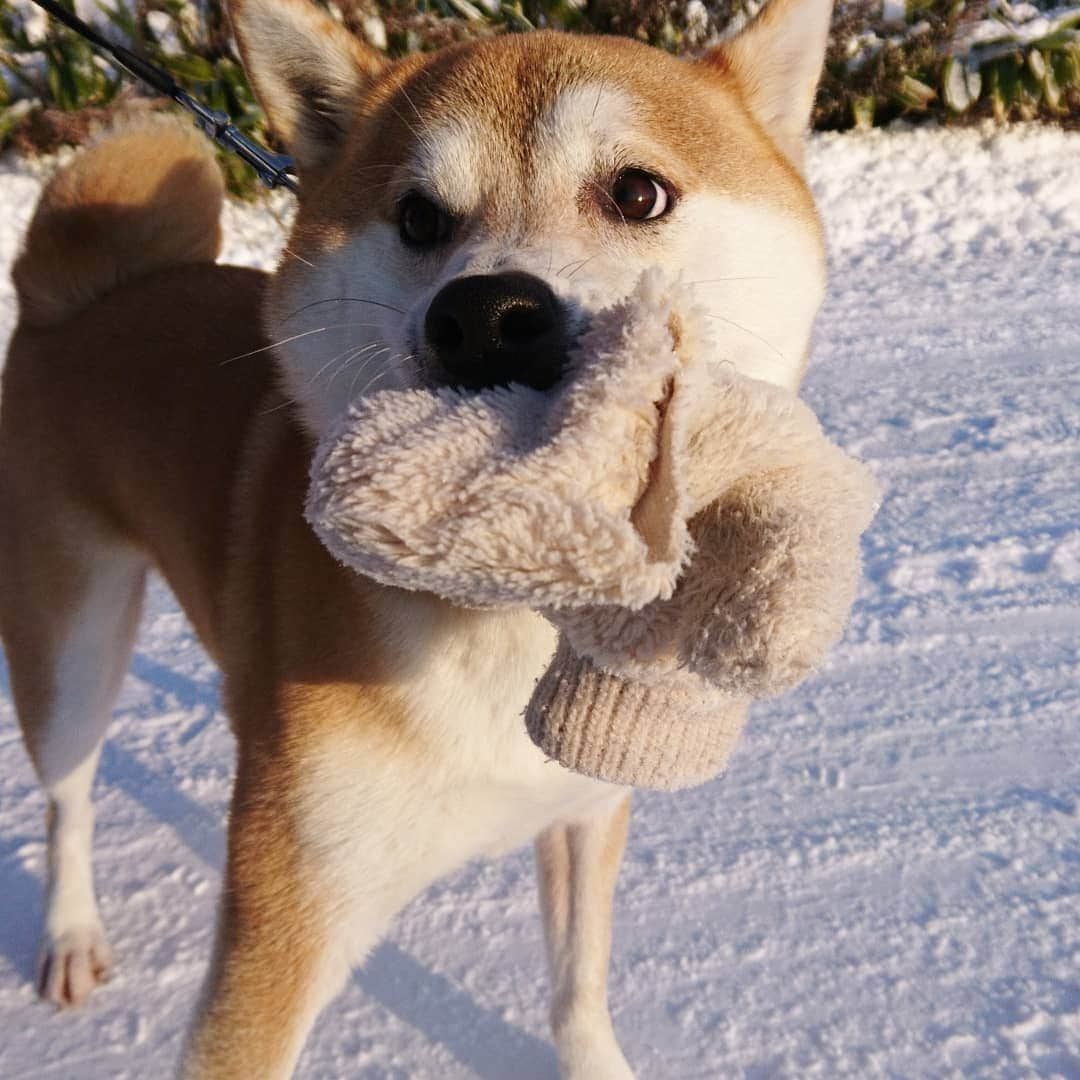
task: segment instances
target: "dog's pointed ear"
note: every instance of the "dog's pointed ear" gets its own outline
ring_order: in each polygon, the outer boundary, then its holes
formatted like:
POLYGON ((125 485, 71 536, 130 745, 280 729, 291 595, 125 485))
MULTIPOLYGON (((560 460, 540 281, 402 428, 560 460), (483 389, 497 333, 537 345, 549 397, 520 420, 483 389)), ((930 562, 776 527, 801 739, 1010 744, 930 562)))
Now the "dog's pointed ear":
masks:
POLYGON ((300 172, 326 164, 341 146, 366 88, 388 64, 384 56, 362 42, 308 0, 232 0, 227 9, 246 72, 271 125, 295 159, 300 172))
POLYGON ((791 161, 801 168, 804 138, 810 119, 815 93, 823 65, 833 6, 832 0, 769 0, 762 12, 737 36, 714 47, 698 61, 734 79, 748 109, 791 161))

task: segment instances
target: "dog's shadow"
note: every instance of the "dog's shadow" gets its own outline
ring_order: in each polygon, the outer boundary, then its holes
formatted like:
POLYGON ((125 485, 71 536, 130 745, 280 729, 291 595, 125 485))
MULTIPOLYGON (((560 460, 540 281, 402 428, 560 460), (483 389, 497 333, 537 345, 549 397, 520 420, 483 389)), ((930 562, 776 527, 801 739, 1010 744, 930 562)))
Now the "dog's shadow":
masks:
MULTIPOLYGON (((29 838, 24 836, 7 835, 0 839, 0 893, 2 900, 0 907, 0 950, 20 977, 29 982, 36 978, 36 952, 43 911, 42 884, 23 864, 20 851, 29 838)), ((9 675, 4 655, 0 650, 0 699, 10 702, 12 698, 9 675)), ((15 753, 17 745, 14 739, 5 749, 5 753, 15 753)))
MULTIPOLYGON (((462 1065, 483 1080, 553 1080, 559 1075, 553 1047, 479 1004, 444 976, 428 969, 395 943, 383 942, 354 976, 354 982, 363 992, 435 1044, 442 1046, 462 1065)), ((180 840, 208 867, 221 869, 224 855, 224 823, 178 788, 169 772, 153 770, 113 741, 106 741, 102 757, 99 782, 120 787, 159 820, 173 829, 180 840)), ((19 851, 28 838, 15 836, 0 840, 0 889, 3 893, 0 950, 17 974, 29 983, 35 979, 37 942, 42 918, 42 882, 23 866, 19 851)), ((178 692, 207 704, 192 686, 179 687, 177 673, 138 654, 132 667, 135 674, 152 685, 178 692)), ((0 697, 11 702, 11 689, 5 659, 0 651, 0 697)))
POLYGON ((457 1061, 483 1080, 554 1080, 559 1076, 554 1049, 545 1042, 508 1022, 492 1010, 484 1007, 445 977, 426 968, 407 952, 392 942, 382 942, 354 977, 354 982, 370 997, 432 1041, 448 1050, 457 1061))
POLYGON ((37 965, 37 946, 43 914, 42 883, 22 865, 19 850, 26 841, 26 837, 7 837, 0 841, 0 888, 3 892, 3 915, 0 933, 0 951, 20 978, 27 983, 35 982, 37 965))

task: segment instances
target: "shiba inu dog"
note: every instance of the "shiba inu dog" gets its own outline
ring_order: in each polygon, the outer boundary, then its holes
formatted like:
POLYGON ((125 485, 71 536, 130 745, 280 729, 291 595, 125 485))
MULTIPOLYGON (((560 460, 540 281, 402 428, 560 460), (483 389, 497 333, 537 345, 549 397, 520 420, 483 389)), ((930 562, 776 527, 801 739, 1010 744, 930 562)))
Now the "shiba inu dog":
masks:
POLYGON ((85 151, 47 186, 14 271, 21 314, 4 372, 0 421, 0 623, 20 724, 48 799, 48 881, 40 992, 56 1004, 80 1004, 112 963, 92 885, 90 787, 115 695, 129 659, 148 567, 162 571, 223 676, 239 753, 216 949, 181 1067, 185 1077, 288 1077, 313 1022, 398 909, 433 880, 470 858, 504 851, 534 838, 553 992, 551 1020, 563 1075, 584 1080, 631 1076, 606 1009, 611 901, 629 817, 628 793, 547 762, 525 733, 521 713, 554 648, 554 631, 535 613, 460 610, 435 597, 381 587, 338 565, 302 519, 311 449, 353 399, 386 387, 526 383, 543 390, 563 378, 565 355, 594 309, 623 295, 649 265, 679 273, 717 324, 729 360, 743 373, 795 389, 825 283, 821 228, 801 170, 802 141, 825 48, 830 0, 774 0, 743 33, 695 60, 677 59, 633 41, 542 32, 486 39, 390 63, 304 0, 235 0, 231 13, 246 68, 272 123, 296 159, 301 183, 296 223, 275 275, 217 265, 222 180, 199 135, 169 123, 125 127, 85 151))

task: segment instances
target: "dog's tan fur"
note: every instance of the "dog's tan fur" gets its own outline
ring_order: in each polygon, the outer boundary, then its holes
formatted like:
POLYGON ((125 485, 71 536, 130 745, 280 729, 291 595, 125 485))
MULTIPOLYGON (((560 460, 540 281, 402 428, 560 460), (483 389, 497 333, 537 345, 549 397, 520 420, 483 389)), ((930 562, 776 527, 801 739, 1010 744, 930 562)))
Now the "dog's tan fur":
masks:
MULTIPOLYGON (((245 0, 233 10, 246 63, 272 118, 299 160, 304 185, 288 255, 276 276, 216 265, 222 183, 210 156, 175 124, 132 127, 86 151, 46 189, 14 274, 21 313, 4 372, 0 416, 0 623, 20 724, 50 802, 50 879, 43 953, 42 993, 59 1004, 77 1004, 107 972, 110 959, 94 901, 89 858, 89 788, 112 703, 129 656, 147 567, 160 568, 225 679, 226 704, 237 739, 238 761, 217 946, 183 1069, 192 1077, 287 1076, 318 1011, 404 901, 463 859, 541 834, 538 856, 554 993, 553 1021, 563 1073, 579 1079, 629 1077, 607 1015, 605 982, 610 944, 610 903, 629 820, 625 792, 548 766, 527 740, 518 714, 554 645, 549 628, 529 612, 499 615, 456 609, 438 599, 379 587, 342 568, 320 545, 302 518, 308 463, 319 430, 302 396, 308 384, 283 359, 284 391, 273 377, 260 322, 279 329, 309 271, 373 222, 391 223, 421 116, 462 117, 484 129, 507 174, 472 227, 514 242, 544 217, 554 193, 530 190, 534 127, 568 79, 633 88, 650 142, 666 149, 683 184, 766 206, 820 245, 818 221, 787 132, 772 133, 763 94, 739 74, 749 54, 719 53, 694 66, 624 41, 539 34, 480 42, 388 65, 300 0, 245 0), (304 112, 306 83, 316 68, 324 82, 319 116, 304 112), (294 40, 324 61, 278 55, 294 40)), ((777 7, 822 6, 815 0, 776 0, 777 7)), ((625 249, 616 259, 641 261, 649 252, 625 249)))

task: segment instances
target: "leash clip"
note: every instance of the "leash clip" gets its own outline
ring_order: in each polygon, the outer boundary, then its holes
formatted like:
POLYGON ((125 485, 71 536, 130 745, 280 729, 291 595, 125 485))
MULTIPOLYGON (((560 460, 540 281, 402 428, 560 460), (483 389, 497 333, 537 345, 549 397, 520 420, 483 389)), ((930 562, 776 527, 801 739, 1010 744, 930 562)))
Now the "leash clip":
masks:
POLYGON ((183 90, 171 75, 121 45, 114 45, 57 0, 32 0, 41 8, 107 55, 117 67, 147 84, 159 93, 170 98, 195 116, 197 127, 223 149, 235 154, 256 171, 262 182, 269 188, 284 187, 295 193, 299 187, 293 175, 295 162, 288 156, 271 152, 246 136, 232 124, 227 114, 210 108, 183 90))
POLYGON ((204 134, 224 149, 237 155, 256 172, 263 184, 270 189, 281 186, 295 192, 299 189, 296 180, 290 175, 295 168, 291 157, 273 152, 249 139, 235 127, 226 113, 211 109, 178 87, 171 96, 175 102, 193 114, 196 125, 204 134))

